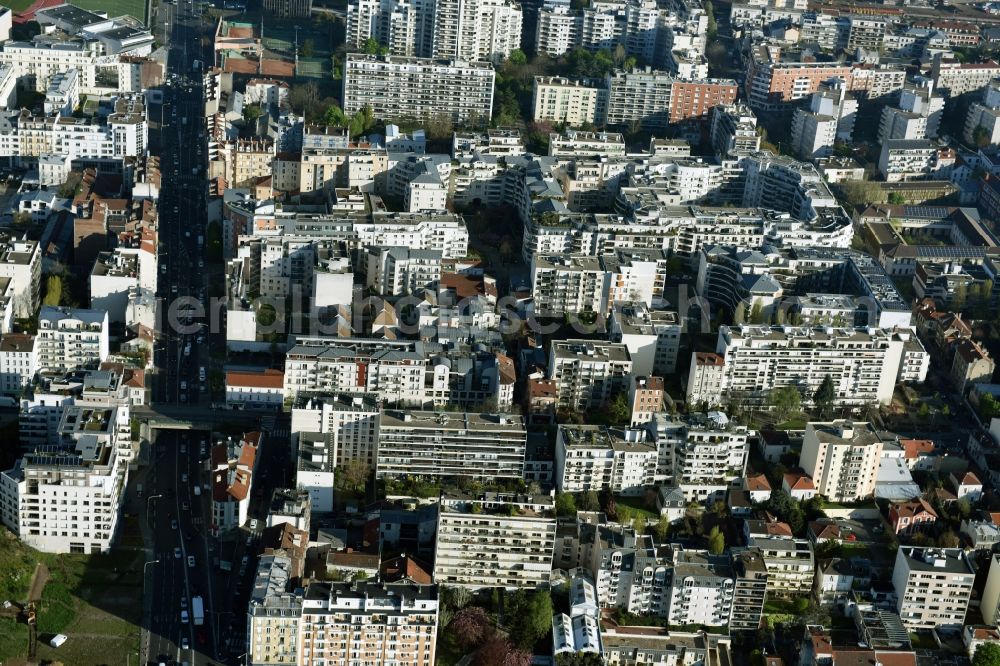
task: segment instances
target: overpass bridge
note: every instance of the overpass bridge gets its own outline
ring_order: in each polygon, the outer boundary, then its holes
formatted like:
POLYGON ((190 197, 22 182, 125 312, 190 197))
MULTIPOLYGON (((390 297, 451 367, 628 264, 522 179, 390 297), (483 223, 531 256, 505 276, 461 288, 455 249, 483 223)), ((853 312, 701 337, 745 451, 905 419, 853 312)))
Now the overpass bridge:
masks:
POLYGON ((137 407, 132 410, 132 417, 145 421, 149 430, 212 430, 227 426, 249 429, 258 428, 267 416, 276 417, 276 412, 250 411, 219 409, 208 406, 184 405, 165 403, 158 403, 148 407, 137 407))

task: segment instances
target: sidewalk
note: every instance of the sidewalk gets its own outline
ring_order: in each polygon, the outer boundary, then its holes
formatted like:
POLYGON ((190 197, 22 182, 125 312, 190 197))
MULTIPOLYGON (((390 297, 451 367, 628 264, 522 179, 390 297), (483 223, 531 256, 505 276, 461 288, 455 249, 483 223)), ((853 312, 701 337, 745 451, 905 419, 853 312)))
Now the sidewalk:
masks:
POLYGON ((152 491, 147 479, 150 468, 150 457, 152 453, 152 443, 148 442, 144 444, 140 441, 139 453, 136 459, 138 469, 134 474, 135 480, 129 498, 129 504, 133 509, 139 523, 145 557, 143 569, 143 610, 140 631, 140 663, 148 663, 149 641, 149 629, 152 613, 152 597, 148 590, 148 564, 156 560, 155 543, 152 531, 147 522, 146 506, 147 498, 152 491), (137 496, 135 489, 139 483, 143 484, 145 492, 142 497, 137 496))

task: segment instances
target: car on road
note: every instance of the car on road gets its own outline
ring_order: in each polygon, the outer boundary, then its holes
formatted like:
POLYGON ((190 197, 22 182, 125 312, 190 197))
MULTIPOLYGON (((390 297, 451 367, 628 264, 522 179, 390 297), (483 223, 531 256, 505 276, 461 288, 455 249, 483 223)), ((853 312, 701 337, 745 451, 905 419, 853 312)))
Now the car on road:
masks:
POLYGON ((178 525, 176 520, 172 519, 171 522, 171 529, 174 530, 178 529, 178 525))
POLYGON ((186 502, 182 502, 182 510, 187 511, 189 511, 190 507, 189 503, 185 501, 186 502))
POLYGON ((180 602, 181 608, 185 610, 188 606, 188 600, 186 596, 182 596, 180 602))
POLYGON ((190 647, 187 637, 181 637, 180 645, 182 650, 188 650, 190 647))
POLYGON ((187 558, 187 563, 190 568, 194 568, 196 563, 195 559, 193 555, 189 555, 187 558))
POLYGON ((181 476, 181 481, 182 483, 186 483, 188 481, 188 477, 187 473, 183 473, 181 476))
POLYGON ((180 548, 175 546, 174 551, 174 555, 175 559, 181 559, 182 557, 182 553, 180 548))
POLYGON ((182 610, 180 614, 182 624, 187 624, 189 620, 188 610, 182 610))

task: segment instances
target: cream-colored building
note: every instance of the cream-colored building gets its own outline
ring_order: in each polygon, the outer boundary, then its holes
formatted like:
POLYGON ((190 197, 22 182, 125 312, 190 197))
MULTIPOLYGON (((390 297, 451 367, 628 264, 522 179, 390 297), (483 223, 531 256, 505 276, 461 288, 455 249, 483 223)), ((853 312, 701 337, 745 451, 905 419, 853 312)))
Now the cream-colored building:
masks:
POLYGON ((976 571, 961 548, 935 548, 901 547, 897 551, 892 580, 897 596, 896 608, 903 623, 909 631, 947 627, 960 628, 964 624, 976 571))
POLYGON ((874 429, 867 423, 854 423, 845 419, 832 422, 808 424, 805 431, 799 465, 813 480, 819 494, 834 502, 856 502, 871 497, 874 493, 883 444, 874 429))
POLYGON ((302 602, 302 614, 299 627, 298 658, 297 664, 301 666, 322 666, 336 664, 361 664, 383 666, 397 664, 430 665, 435 662, 435 647, 438 619, 438 590, 436 586, 408 583, 384 583, 369 581, 314 583, 309 586, 302 602))
POLYGON ((579 81, 560 77, 540 76, 534 78, 533 95, 533 118, 534 122, 547 121, 576 126, 588 123, 598 125, 606 114, 607 100, 607 91, 600 82, 579 81))

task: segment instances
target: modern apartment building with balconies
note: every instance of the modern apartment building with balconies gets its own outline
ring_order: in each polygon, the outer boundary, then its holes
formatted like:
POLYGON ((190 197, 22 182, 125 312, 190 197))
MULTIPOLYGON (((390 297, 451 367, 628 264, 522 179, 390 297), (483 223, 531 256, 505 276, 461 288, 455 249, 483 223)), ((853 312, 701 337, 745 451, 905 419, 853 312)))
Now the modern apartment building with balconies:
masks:
POLYGON ((446 494, 441 497, 438 517, 437 540, 434 562, 434 580, 441 585, 455 585, 473 588, 496 587, 531 589, 548 583, 551 570, 556 529, 556 521, 553 498, 549 496, 528 496, 488 492, 477 496, 446 494))

